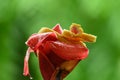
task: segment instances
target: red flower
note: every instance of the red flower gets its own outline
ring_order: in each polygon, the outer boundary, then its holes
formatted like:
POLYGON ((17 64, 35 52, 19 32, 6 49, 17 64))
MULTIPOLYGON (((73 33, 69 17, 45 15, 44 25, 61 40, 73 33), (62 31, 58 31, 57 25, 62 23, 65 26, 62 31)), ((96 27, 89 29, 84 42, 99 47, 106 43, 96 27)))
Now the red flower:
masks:
POLYGON ((90 34, 86 34, 80 26, 81 25, 76 24, 72 24, 70 28, 70 32, 69 30, 62 30, 62 29, 58 23, 53 29, 46 28, 42 28, 39 32, 39 33, 34 34, 30 36, 26 43, 29 47, 26 53, 26 55, 24 61, 24 74, 25 76, 29 75, 30 77, 29 71, 28 62, 30 54, 30 52, 35 52, 39 60, 40 69, 44 80, 57 80, 58 77, 59 79, 60 80, 61 80, 67 76, 73 69, 78 63, 79 61, 84 59, 88 56, 88 52, 89 52, 86 46, 83 42, 95 42, 96 38, 96 37, 90 34))

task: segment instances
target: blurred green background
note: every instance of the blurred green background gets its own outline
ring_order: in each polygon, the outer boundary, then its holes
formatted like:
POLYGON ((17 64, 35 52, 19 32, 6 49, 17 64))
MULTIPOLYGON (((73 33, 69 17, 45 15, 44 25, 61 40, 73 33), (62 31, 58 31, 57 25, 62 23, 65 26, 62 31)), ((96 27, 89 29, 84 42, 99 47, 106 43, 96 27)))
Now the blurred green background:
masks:
MULTIPOLYGON (((90 51, 88 58, 80 62, 70 75, 65 78, 65 80, 120 80, 120 0, 0 0, 0 80, 29 80, 29 78, 22 75, 23 73, 23 63, 24 57, 27 47, 25 44, 25 42, 29 36, 33 33, 34 33, 38 32, 41 27, 46 26, 51 28, 57 24, 58 23, 60 23, 63 28, 68 29, 71 24, 72 23, 76 23, 81 24, 85 32, 93 34, 97 36, 97 42, 92 44, 90 43, 86 43, 90 51)), ((39 71, 38 61, 35 55, 31 53, 31 57, 29 62, 30 64, 30 70, 32 77, 33 75, 34 80, 42 80, 42 78, 39 71)))

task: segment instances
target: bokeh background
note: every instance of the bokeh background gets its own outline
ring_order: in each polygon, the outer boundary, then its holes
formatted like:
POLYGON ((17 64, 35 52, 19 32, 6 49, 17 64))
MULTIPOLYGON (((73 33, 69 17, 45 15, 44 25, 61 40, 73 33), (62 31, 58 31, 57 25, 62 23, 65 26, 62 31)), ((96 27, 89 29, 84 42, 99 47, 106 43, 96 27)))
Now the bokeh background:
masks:
MULTIPOLYGON (((0 80, 29 80, 29 77, 25 77, 22 75, 23 69, 23 63, 24 57, 27 47, 25 44, 25 42, 30 35, 39 31, 40 28, 44 26, 52 28, 54 26, 58 23, 60 23, 63 28, 68 29, 71 24, 72 23, 76 23, 81 24, 85 32, 93 34, 97 36, 97 42, 92 44, 90 43, 86 43, 90 51, 88 58, 80 62, 77 66, 65 79, 66 80, 120 80, 120 0, 0 0, 0 80)), ((32 77, 33 75, 34 80, 43 80, 39 71, 38 61, 35 55, 31 53, 31 57, 29 62, 30 64, 30 70, 32 77)))

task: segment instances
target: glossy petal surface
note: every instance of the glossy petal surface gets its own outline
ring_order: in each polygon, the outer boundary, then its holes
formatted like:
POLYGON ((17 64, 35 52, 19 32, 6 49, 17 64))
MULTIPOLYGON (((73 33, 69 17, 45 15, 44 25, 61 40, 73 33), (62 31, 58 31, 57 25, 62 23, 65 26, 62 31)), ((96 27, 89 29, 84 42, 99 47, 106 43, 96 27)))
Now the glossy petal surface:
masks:
POLYGON ((29 65, 28 63, 30 55, 30 52, 35 52, 36 56, 37 55, 39 62, 40 70, 44 79, 45 80, 54 80, 58 79, 59 80, 63 80, 74 68, 79 62, 80 61, 86 58, 88 55, 89 50, 83 42, 94 42, 96 41, 96 37, 93 35, 85 33, 84 32, 82 28, 79 24, 75 24, 75 23, 71 25, 70 30, 62 30, 61 26, 58 24, 54 27, 52 29, 46 28, 42 28, 39 32, 39 33, 34 34, 29 37, 26 43, 27 47, 28 45, 29 47, 27 51, 26 54, 24 61, 24 75, 26 76, 30 76, 29 69, 29 65))

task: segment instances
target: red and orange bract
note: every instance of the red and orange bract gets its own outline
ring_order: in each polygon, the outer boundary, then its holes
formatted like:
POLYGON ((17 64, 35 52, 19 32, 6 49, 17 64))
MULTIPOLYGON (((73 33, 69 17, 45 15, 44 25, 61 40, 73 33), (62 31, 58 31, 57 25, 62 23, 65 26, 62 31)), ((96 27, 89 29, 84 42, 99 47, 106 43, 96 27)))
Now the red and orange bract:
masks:
POLYGON ((83 42, 94 42, 96 41, 96 37, 93 35, 85 33, 84 32, 80 25, 78 24, 73 23, 70 28, 70 32, 69 30, 62 30, 61 26, 58 24, 52 29, 47 28, 43 28, 37 33, 30 36, 26 43, 27 46, 29 46, 28 51, 27 49, 26 55, 24 61, 24 73, 22 73, 26 76, 30 76, 28 64, 29 56, 30 56, 30 52, 35 52, 38 58, 41 72, 44 79, 45 80, 56 80, 58 76, 61 80, 62 80, 69 74, 78 63, 81 60, 85 59, 88 55, 89 50, 83 42))

